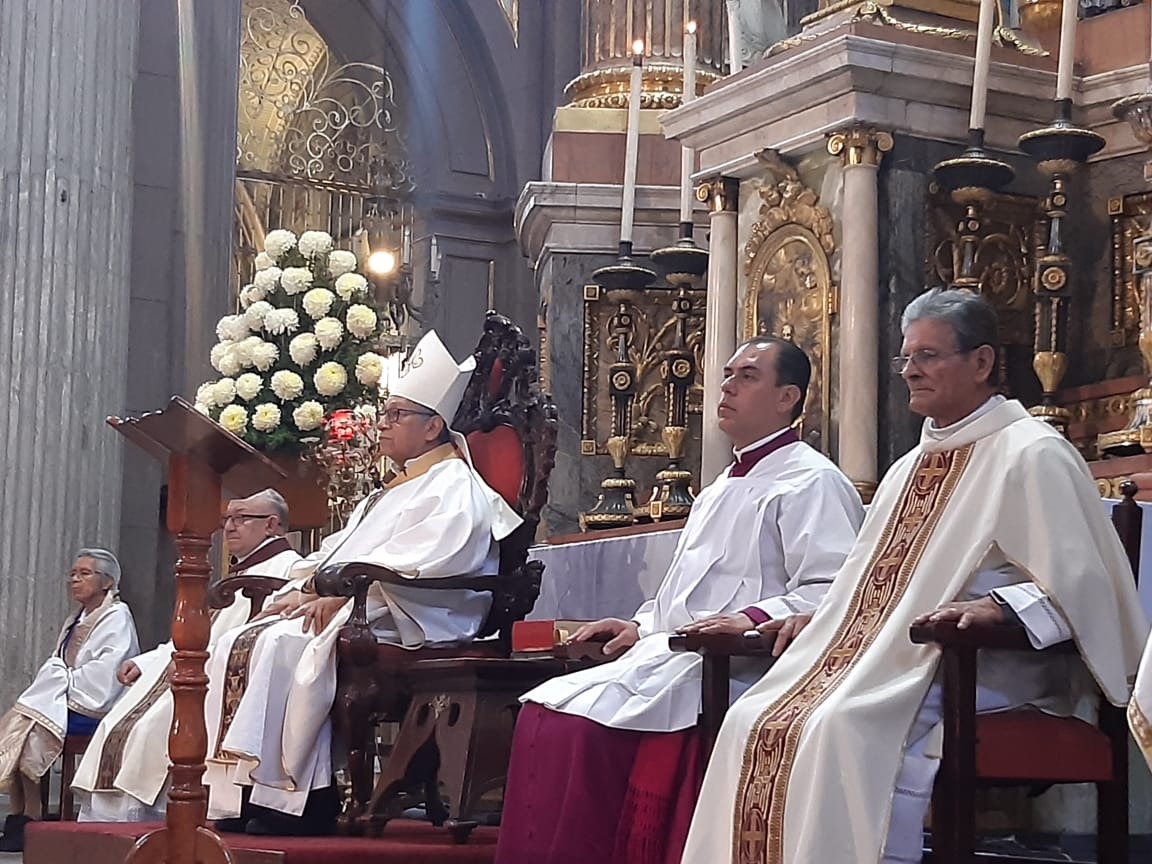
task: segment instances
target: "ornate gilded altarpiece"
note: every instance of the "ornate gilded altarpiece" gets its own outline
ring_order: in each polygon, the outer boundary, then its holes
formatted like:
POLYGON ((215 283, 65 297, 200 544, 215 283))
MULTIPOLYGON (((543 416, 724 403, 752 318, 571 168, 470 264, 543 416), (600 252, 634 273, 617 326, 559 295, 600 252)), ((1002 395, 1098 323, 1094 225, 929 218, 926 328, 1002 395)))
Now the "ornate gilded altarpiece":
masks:
POLYGON ((812 376, 800 429, 805 440, 826 453, 830 452, 831 432, 833 319, 837 311, 838 291, 832 277, 831 259, 836 247, 830 210, 819 204, 818 194, 803 183, 796 170, 772 154, 761 157, 770 174, 758 192, 761 200, 758 217, 745 248, 744 269, 748 287, 743 306, 742 339, 758 335, 771 335, 790 340, 806 352, 812 364, 812 376))
MULTIPOLYGON (((1008 394, 1019 395, 1020 388, 1039 387, 1031 366, 1035 336, 1033 284, 1036 257, 1046 241, 1047 225, 1037 199, 1029 196, 993 194, 981 210, 980 238, 976 250, 973 276, 978 280, 979 290, 997 310, 1001 331, 1001 386, 1008 394)), ((964 209, 933 184, 927 200, 925 285, 951 285, 957 274, 958 242, 964 209)))
MULTIPOLYGON (((627 304, 633 313, 629 316, 630 330, 625 336, 629 358, 635 364, 637 385, 629 437, 631 455, 668 457, 668 450, 659 436, 667 421, 668 391, 662 369, 665 352, 673 346, 676 322, 671 305, 674 292, 670 287, 650 289, 640 292, 636 302, 627 304)), ((612 428, 613 408, 609 393, 609 368, 615 359, 617 334, 611 333, 609 322, 620 309, 620 304, 612 301, 598 284, 584 286, 584 351, 581 455, 608 455, 606 444, 612 428)), ((705 291, 695 290, 691 292, 692 310, 687 322, 687 344, 694 354, 697 369, 703 368, 705 291)), ((701 414, 703 387, 699 375, 688 396, 688 414, 701 414)))
POLYGON ((1110 337, 1113 347, 1122 347, 1136 344, 1139 335, 1141 301, 1139 280, 1136 274, 1137 269, 1147 269, 1149 262, 1143 261, 1138 268, 1136 260, 1137 244, 1143 249, 1152 235, 1152 191, 1111 198, 1108 202, 1108 212, 1111 218, 1112 261, 1110 337))

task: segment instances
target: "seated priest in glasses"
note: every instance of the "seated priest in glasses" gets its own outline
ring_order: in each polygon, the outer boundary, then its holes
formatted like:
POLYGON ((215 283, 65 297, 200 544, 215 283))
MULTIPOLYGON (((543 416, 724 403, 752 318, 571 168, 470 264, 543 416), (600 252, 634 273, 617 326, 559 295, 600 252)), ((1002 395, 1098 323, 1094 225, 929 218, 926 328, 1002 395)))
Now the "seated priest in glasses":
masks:
MULTIPOLYGON (((174 704, 167 676, 175 648, 170 641, 123 662, 117 673, 118 680, 128 687, 98 727, 76 771, 73 786, 81 803, 79 821, 121 822, 159 820, 165 811, 169 761, 168 740, 174 704)), ((270 488, 246 498, 229 500, 221 528, 231 560, 227 576, 264 576, 286 579, 291 566, 302 559, 283 536, 289 525, 288 504, 280 493, 270 488)), ((209 653, 221 635, 245 623, 251 612, 251 599, 237 592, 231 605, 213 613, 208 646, 209 653)), ((266 603, 296 586, 289 582, 266 603)))
POLYGON ((56 642, 53 653, 40 668, 30 686, 18 698, 15 706, 0 718, 0 786, 8 788, 9 809, 0 843, 0 852, 15 852, 23 850, 24 828, 29 820, 42 818, 39 782, 62 752, 65 735, 90 735, 123 689, 116 672, 125 659, 139 653, 135 623, 128 606, 119 599, 120 565, 113 553, 96 547, 79 550, 67 579, 72 599, 80 608, 70 614, 56 642))
POLYGON ((339 804, 332 781, 330 712, 336 689, 336 638, 351 611, 351 599, 315 597, 310 578, 319 567, 356 561, 382 566, 412 579, 412 587, 373 585, 368 598, 368 617, 378 641, 414 650, 426 644, 457 644, 471 641, 487 617, 492 596, 485 592, 421 589, 421 581, 498 573, 498 543, 522 521, 471 467, 464 437, 449 429, 475 366, 473 357, 458 365, 433 331, 416 345, 378 416, 380 451, 389 463, 389 480, 354 509, 345 528, 324 540, 319 550, 292 569, 294 577, 310 577, 301 589, 269 605, 259 620, 226 635, 211 660, 207 706, 209 813, 220 829, 260 834, 318 834, 332 831, 339 804))
MULTIPOLYGON (((517 723, 497 855, 499 864, 568 864, 579 860, 655 864, 679 859, 703 773, 695 728, 701 708, 702 660, 696 653, 673 653, 667 639, 674 632, 743 633, 760 623, 815 609, 851 547, 864 515, 860 498, 850 482, 828 459, 799 439, 793 425, 801 417, 812 366, 802 350, 789 341, 764 336, 741 345, 726 365, 718 410, 719 425, 734 445, 734 463, 696 498, 667 573, 656 594, 628 620, 608 618, 583 626, 573 640, 607 639, 605 654, 628 649, 615 661, 553 679, 529 692, 517 723)), ((762 676, 768 661, 750 659, 733 664, 732 693, 737 694, 762 676)))
POLYGON ((998 321, 986 299, 965 290, 936 290, 915 298, 902 314, 903 352, 892 362, 908 387, 911 411, 925 417, 919 445, 892 467, 880 484, 857 543, 815 613, 762 626, 781 629, 777 649, 792 640, 766 675, 735 702, 727 715, 710 761, 683 857, 686 862, 751 864, 921 862, 923 825, 939 763, 942 711, 938 645, 911 643, 908 628, 922 622, 956 622, 958 627, 1019 621, 1036 649, 1074 639, 1080 654, 994 653, 980 663, 976 710, 993 711, 1025 706, 1064 716, 1090 704, 1096 687, 1112 704, 1125 705, 1148 630, 1127 559, 1084 461, 1067 440, 1016 402, 995 394, 998 321))

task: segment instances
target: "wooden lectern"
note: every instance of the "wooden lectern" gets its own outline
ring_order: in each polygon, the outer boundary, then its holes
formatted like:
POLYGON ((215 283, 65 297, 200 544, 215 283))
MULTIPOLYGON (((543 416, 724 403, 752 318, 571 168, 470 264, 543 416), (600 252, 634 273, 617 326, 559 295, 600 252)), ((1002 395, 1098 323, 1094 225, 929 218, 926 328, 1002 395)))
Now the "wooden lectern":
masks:
POLYGON ((207 745, 204 706, 207 682, 204 667, 211 624, 206 595, 211 570, 209 562, 210 538, 220 524, 222 489, 244 497, 282 481, 284 472, 259 452, 200 413, 181 397, 173 397, 166 409, 134 419, 108 418, 108 424, 166 465, 168 480, 167 528, 174 538, 177 553, 176 598, 172 622, 172 639, 175 649, 171 685, 174 707, 169 743, 171 777, 165 826, 140 838, 126 859, 135 864, 231 864, 233 858, 218 836, 206 826, 207 792, 202 782, 207 745))

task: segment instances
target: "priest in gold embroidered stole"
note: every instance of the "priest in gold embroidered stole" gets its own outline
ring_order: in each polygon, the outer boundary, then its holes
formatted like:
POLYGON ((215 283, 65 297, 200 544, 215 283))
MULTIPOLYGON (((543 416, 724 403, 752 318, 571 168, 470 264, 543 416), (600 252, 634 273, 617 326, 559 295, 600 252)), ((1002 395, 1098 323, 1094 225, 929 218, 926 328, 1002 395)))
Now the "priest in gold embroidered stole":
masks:
MULTIPOLYGON (((1072 637, 1092 679, 1113 704, 1125 705, 1148 630, 1127 561, 1083 460, 1066 440, 1013 401, 994 395, 989 380, 996 366, 996 316, 984 299, 965 291, 933 291, 912 302, 903 317, 904 347, 894 366, 909 387, 911 410, 927 417, 920 445, 892 466, 880 487, 855 546, 821 605, 772 669, 733 706, 722 727, 691 827, 683 862, 758 864, 890 864, 920 860, 921 828, 938 762, 939 696, 937 647, 911 643, 908 628, 919 619, 995 622, 1018 618, 1037 647, 1072 637)), ((978 710, 994 710, 1029 704, 1064 714, 1073 709, 1075 670, 1039 657, 983 664, 978 687, 978 710)))

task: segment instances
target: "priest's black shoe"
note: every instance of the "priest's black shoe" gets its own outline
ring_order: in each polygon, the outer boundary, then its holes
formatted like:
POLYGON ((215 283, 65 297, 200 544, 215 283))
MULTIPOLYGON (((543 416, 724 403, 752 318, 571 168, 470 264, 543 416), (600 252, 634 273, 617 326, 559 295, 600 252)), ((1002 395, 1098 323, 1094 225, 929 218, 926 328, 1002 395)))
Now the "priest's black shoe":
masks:
POLYGON ((0 839, 0 852, 22 852, 24 847, 24 840, 25 826, 32 820, 24 814, 11 814, 6 817, 4 824, 4 830, 3 835, 0 839))
POLYGON ((253 816, 247 823, 245 834, 261 836, 327 836, 335 833, 336 821, 339 811, 339 796, 335 785, 311 791, 302 815, 293 816, 263 807, 252 806, 253 816))

